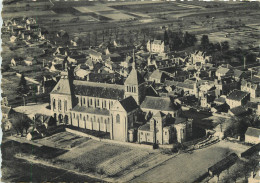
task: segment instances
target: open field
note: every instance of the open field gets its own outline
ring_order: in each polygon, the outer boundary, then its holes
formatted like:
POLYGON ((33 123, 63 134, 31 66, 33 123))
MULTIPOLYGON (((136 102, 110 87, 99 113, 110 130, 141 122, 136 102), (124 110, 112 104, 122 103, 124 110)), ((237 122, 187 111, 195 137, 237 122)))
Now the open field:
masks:
POLYGON ((218 143, 204 149, 197 150, 190 154, 187 153, 178 155, 178 156, 167 161, 164 164, 157 167, 140 176, 133 180, 133 182, 192 182, 201 175, 207 172, 208 168, 225 157, 231 152, 240 153, 249 148, 249 147, 243 145, 235 144, 230 142, 222 141, 218 143))

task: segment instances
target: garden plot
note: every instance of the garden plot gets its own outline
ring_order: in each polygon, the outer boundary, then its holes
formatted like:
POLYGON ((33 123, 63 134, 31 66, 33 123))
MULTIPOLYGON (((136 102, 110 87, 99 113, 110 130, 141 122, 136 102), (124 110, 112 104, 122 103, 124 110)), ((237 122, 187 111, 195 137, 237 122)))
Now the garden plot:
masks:
POLYGON ((109 176, 113 176, 117 175, 121 172, 125 170, 130 168, 130 167, 138 164, 142 162, 147 159, 149 158, 147 157, 153 156, 149 152, 141 150, 131 150, 132 151, 122 153, 118 156, 112 158, 98 165, 97 171, 100 172, 104 173, 109 176))
POLYGON ((73 147, 75 147, 89 140, 89 138, 82 137, 72 134, 68 132, 62 132, 53 135, 49 137, 44 138, 37 141, 39 143, 44 145, 48 145, 50 146, 59 148, 64 149, 69 149, 73 147))

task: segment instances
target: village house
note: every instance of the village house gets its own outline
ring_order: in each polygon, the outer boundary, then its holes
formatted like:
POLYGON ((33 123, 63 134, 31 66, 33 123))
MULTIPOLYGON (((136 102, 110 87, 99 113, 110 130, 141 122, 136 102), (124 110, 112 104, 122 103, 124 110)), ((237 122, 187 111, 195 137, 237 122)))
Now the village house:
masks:
POLYGON ((146 47, 149 52, 160 53, 167 53, 169 50, 169 45, 166 45, 164 41, 158 40, 149 40, 147 43, 146 47))
POLYGON ((252 98, 256 98, 260 97, 260 82, 254 82, 243 80, 242 79, 241 86, 241 91, 244 91, 250 93, 250 97, 252 98))
POLYGON ((252 144, 256 144, 260 143, 260 129, 251 127, 248 127, 248 128, 245 134, 245 142, 248 143, 252 144))
POLYGON ((219 80, 220 80, 224 77, 232 77, 234 73, 232 69, 227 68, 220 66, 216 71, 216 76, 218 79, 219 80))
POLYGON ((226 101, 226 102, 230 107, 231 109, 235 107, 242 106, 244 106, 250 99, 250 93, 238 90, 234 90, 227 96, 226 101))
POLYGON ((207 56, 205 52, 200 51, 196 51, 190 55, 190 60, 192 64, 195 64, 199 62, 200 63, 203 65, 207 63, 213 62, 212 61, 212 56, 207 56))
POLYGON ((169 80, 170 78, 170 76, 163 71, 161 71, 157 69, 156 71, 155 69, 154 73, 153 71, 149 78, 149 81, 156 83, 163 83, 166 81, 164 80, 169 80))

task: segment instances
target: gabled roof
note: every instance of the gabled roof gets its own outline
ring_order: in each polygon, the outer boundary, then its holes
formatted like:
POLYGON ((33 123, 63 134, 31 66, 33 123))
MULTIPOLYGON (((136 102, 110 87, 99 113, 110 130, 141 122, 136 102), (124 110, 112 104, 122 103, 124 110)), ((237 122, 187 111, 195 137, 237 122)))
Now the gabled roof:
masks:
POLYGON ((71 93, 71 85, 69 79, 67 78, 68 76, 64 73, 62 72, 61 78, 57 84, 51 92, 51 93, 66 94, 70 95, 71 93))
POLYGON ((109 114, 109 110, 105 109, 106 108, 101 109, 97 108, 89 107, 77 105, 72 109, 72 111, 77 112, 88 113, 95 114, 104 115, 108 116, 109 114))
POLYGON ((221 68, 218 68, 216 72, 221 74, 225 74, 229 72, 231 70, 227 68, 219 67, 221 68))
POLYGON ((90 82, 86 81, 74 80, 73 82, 75 90, 75 94, 78 95, 94 97, 111 99, 120 100, 122 100, 124 97, 124 85, 110 84, 104 83, 90 82))
POLYGON ((243 91, 237 90, 235 88, 235 90, 231 92, 227 98, 228 99, 233 100, 240 101, 245 97, 250 94, 248 93, 243 91))
POLYGON ((130 112, 138 108, 138 106, 135 100, 132 96, 130 96, 120 101, 120 103, 126 111, 126 112, 130 112))
POLYGON ((128 77, 126 78, 125 83, 125 84, 134 85, 139 85, 145 82, 145 81, 141 74, 134 68, 133 68, 130 73, 128 77))
POLYGON ((251 127, 248 127, 246 132, 245 135, 246 135, 259 138, 260 134, 260 129, 251 127))
POLYGON ((148 109, 152 109, 162 111, 174 111, 178 110, 178 106, 173 103, 172 102, 169 97, 160 97, 146 96, 144 101, 142 102, 141 107, 142 108, 148 109))
POLYGON ((236 106, 238 107, 235 107, 231 109, 230 108, 230 112, 236 116, 241 115, 246 113, 247 111, 244 107, 240 106, 236 106))

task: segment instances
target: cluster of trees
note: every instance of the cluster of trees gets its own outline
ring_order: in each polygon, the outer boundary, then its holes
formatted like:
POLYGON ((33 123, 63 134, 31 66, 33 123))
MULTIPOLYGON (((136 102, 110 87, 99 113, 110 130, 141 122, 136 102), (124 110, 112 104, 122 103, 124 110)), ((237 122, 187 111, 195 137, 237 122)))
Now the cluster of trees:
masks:
POLYGON ((15 131, 17 134, 18 135, 20 134, 22 138, 24 135, 24 131, 26 135, 27 133, 27 132, 30 126, 31 122, 30 118, 24 114, 20 113, 15 113, 10 117, 10 121, 12 124, 12 126, 15 131))
POLYGON ((229 42, 227 41, 215 43, 215 44, 210 42, 209 37, 208 39, 208 35, 203 35, 201 38, 201 40, 200 49, 209 53, 212 53, 216 51, 221 51, 219 52, 223 53, 229 50, 230 46, 229 47, 229 42))
POLYGON ((167 44, 169 44, 170 50, 178 50, 193 46, 194 46, 197 41, 197 39, 195 35, 187 32, 184 33, 180 31, 178 32, 173 32, 170 30, 164 32, 164 36, 162 40, 167 44))
POLYGON ((233 137, 239 135, 239 136, 243 136, 245 133, 248 127, 260 128, 260 120, 259 116, 255 114, 251 114, 251 115, 239 117, 233 117, 227 120, 223 120, 225 119, 219 121, 221 125, 225 131, 227 136, 229 137, 233 137), (224 129, 224 126, 226 126, 226 128, 224 129))
POLYGON ((19 84, 17 88, 17 92, 18 96, 23 97, 27 94, 28 94, 29 90, 29 88, 27 84, 27 80, 26 82, 25 77, 22 73, 21 78, 19 84))

